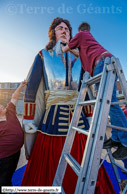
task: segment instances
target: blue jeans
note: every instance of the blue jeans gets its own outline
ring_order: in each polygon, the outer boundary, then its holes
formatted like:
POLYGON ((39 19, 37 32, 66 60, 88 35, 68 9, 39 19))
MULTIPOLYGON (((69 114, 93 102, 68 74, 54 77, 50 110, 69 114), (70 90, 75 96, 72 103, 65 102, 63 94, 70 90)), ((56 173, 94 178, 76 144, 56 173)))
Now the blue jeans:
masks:
POLYGON ((123 160, 122 160, 124 164, 124 167, 127 168, 127 159, 123 160))
MULTIPOLYGON (((127 120, 122 110, 119 105, 111 105, 109 113, 112 126, 113 125, 127 128, 127 120)), ((126 147, 127 147, 127 132, 114 129, 112 129, 112 134, 111 138, 112 140, 117 142, 121 142, 122 145, 126 147)), ((103 71, 104 63, 104 59, 98 63, 95 68, 94 72, 94 76, 102 72, 103 71)), ((116 97, 116 84, 117 76, 114 84, 114 87, 112 96, 112 100, 110 101, 114 102, 118 101, 116 97)))

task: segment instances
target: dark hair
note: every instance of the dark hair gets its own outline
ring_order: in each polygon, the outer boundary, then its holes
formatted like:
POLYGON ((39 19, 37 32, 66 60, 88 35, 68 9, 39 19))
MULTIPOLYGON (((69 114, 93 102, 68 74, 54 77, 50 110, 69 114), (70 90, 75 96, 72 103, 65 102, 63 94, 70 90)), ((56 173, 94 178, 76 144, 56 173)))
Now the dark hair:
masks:
POLYGON ((70 33, 70 40, 72 37, 72 28, 69 21, 65 19, 58 17, 54 19, 51 24, 49 28, 48 34, 49 38, 49 42, 46 46, 47 51, 48 50, 52 49, 55 45, 56 43, 56 39, 55 30, 56 26, 60 24, 62 22, 63 22, 68 26, 70 33))
POLYGON ((90 31, 90 26, 87 22, 83 22, 79 25, 78 30, 79 31, 84 31, 85 30, 90 31))

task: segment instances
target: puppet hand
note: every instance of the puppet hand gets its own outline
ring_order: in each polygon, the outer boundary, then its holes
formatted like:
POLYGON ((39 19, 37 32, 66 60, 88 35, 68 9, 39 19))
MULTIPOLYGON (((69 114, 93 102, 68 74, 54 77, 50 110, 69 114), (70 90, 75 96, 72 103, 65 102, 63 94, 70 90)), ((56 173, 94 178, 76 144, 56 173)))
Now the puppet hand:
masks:
POLYGON ((37 127, 35 125, 33 120, 28 120, 24 119, 23 123, 25 132, 30 133, 35 133, 37 131, 37 127))

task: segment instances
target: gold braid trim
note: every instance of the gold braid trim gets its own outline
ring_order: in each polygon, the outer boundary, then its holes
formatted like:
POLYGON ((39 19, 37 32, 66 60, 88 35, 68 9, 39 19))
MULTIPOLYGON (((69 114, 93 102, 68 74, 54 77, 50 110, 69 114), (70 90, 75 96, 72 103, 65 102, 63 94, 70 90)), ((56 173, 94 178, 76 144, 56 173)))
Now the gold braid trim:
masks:
POLYGON ((55 119, 57 111, 58 106, 56 104, 53 117, 52 124, 53 126, 55 122, 55 119))
POLYGON ((50 134, 43 132, 39 130, 36 130, 39 132, 48 136, 59 136, 57 137, 63 136, 67 136, 67 134, 65 135, 60 135, 62 134, 58 135, 54 134, 50 134))
POLYGON ((72 103, 70 104, 75 104, 77 99, 77 95, 78 93, 77 91, 73 91, 69 90, 65 91, 49 90, 51 91, 46 91, 45 99, 47 103, 46 108, 47 110, 51 105, 62 104, 67 104, 65 105, 72 103))
POLYGON ((43 121, 43 124, 46 124, 47 119, 50 109, 50 108, 46 110, 43 121))

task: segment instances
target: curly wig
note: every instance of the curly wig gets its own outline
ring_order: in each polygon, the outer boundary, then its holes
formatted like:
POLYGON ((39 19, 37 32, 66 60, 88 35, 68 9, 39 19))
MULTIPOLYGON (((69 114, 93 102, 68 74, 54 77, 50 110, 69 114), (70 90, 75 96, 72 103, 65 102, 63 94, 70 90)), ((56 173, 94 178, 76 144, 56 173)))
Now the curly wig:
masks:
POLYGON ((61 22, 65 23, 68 27, 70 32, 70 40, 72 37, 72 28, 69 21, 65 19, 58 17, 54 19, 51 24, 49 28, 48 34, 49 38, 49 42, 46 46, 47 51, 48 50, 52 49, 55 45, 56 43, 56 39, 55 30, 56 26, 60 24, 61 22))

